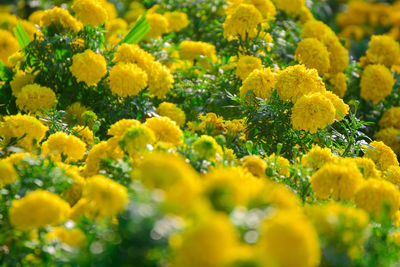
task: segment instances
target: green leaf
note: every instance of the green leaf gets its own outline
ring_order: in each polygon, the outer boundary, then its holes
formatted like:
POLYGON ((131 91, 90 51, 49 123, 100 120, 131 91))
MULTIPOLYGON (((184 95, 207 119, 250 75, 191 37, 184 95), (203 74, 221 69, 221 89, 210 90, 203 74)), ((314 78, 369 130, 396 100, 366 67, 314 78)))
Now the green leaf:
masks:
POLYGON ((126 36, 120 43, 120 44, 127 43, 129 44, 136 43, 143 39, 150 30, 151 29, 147 19, 146 18, 146 13, 147 12, 143 13, 141 17, 135 24, 126 36))
POLYGON ((17 39, 21 49, 22 49, 31 42, 25 30, 19 21, 18 23, 17 21, 16 26, 14 29, 14 33, 17 39))
POLYGON ((6 67, 4 63, 0 60, 0 80, 7 81, 11 80, 12 76, 12 72, 6 67))

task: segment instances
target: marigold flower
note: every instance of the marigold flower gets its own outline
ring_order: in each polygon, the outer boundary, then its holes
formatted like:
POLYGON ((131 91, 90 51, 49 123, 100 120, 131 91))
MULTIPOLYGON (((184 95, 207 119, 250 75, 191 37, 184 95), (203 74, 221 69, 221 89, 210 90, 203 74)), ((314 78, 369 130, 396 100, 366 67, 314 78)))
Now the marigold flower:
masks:
POLYGON ((277 78, 276 87, 278 95, 282 100, 287 101, 291 101, 294 103, 301 97, 307 94, 315 93, 319 92, 322 93, 326 91, 324 84, 315 69, 308 69, 303 65, 294 65, 296 66, 291 66, 278 73, 277 78))
POLYGON ((392 149, 394 153, 399 154, 400 152, 400 140, 399 138, 400 134, 400 130, 392 127, 388 128, 385 128, 378 131, 374 134, 374 137, 376 141, 382 141, 392 149))
POLYGON ((11 62, 9 62, 8 58, 12 55, 19 50, 19 45, 15 37, 8 31, 1 29, 0 30, 0 61, 1 61, 7 66, 11 66, 11 62))
POLYGON ((83 247, 84 243, 86 239, 86 236, 83 231, 78 228, 67 229, 67 228, 60 226, 59 227, 55 227, 52 231, 47 234, 47 238, 51 240, 58 240, 61 242, 74 247, 79 248, 83 247))
POLYGON ((389 167, 383 172, 383 174, 382 178, 390 182, 395 185, 399 190, 400 186, 400 167, 395 165, 393 165, 389 167))
POLYGON ((174 82, 174 76, 173 76, 168 68, 160 63, 161 62, 153 62, 151 65, 150 73, 148 75, 149 78, 148 83, 148 89, 152 95, 153 96, 159 99, 161 99, 165 97, 170 89, 172 89, 174 82))
POLYGON ((12 91, 12 94, 16 97, 17 97, 23 87, 34 82, 35 76, 31 74, 20 71, 18 71, 14 76, 11 82, 10 83, 12 91))
POLYGON ((240 89, 240 94, 243 98, 249 91, 258 98, 267 99, 272 95, 272 91, 275 87, 276 83, 276 74, 272 72, 270 68, 267 68, 262 70, 256 69, 250 73, 244 81, 240 89))
POLYGON ((129 129, 140 125, 140 123, 138 120, 132 119, 123 119, 111 125, 107 133, 108 135, 113 136, 119 138, 123 136, 125 132, 129 129))
POLYGON ((175 11, 171 12, 165 12, 164 15, 168 22, 168 30, 169 32, 174 31, 179 31, 187 27, 189 23, 188 17, 187 17, 186 13, 175 11))
POLYGON ((203 159, 210 160, 214 160, 217 156, 218 155, 222 155, 222 149, 221 147, 216 141, 213 137, 206 135, 202 135, 200 138, 193 143, 193 149, 198 156, 203 159))
POLYGON ((0 161, 0 187, 13 183, 14 181, 18 179, 18 175, 13 165, 9 160, 3 159, 1 160, 0 161))
POLYGON ((175 248, 176 250, 175 257, 172 261, 174 266, 179 267, 184 267, 188 266, 195 267, 204 267, 221 266, 228 262, 233 256, 238 245, 238 238, 234 228, 225 214, 211 214, 204 218, 189 228, 183 233, 181 244, 175 248))
POLYGON ((236 76, 240 78, 241 80, 245 80, 253 71, 257 69, 262 70, 263 68, 261 60, 258 57, 242 55, 239 58, 236 69, 236 76))
POLYGON ((183 127, 185 125, 186 117, 185 112, 178 107, 173 103, 166 102, 162 102, 155 111, 161 116, 169 117, 172 120, 176 122, 179 127, 183 127))
POLYGON ((257 26, 262 22, 262 16, 260 12, 254 5, 250 4, 239 4, 237 7, 233 8, 226 18, 226 19, 223 25, 224 31, 224 37, 228 39, 236 38, 239 36, 243 39, 250 37, 250 38, 255 35, 257 26))
POLYGON ((126 44, 126 43, 119 46, 118 47, 116 52, 114 55, 113 63, 114 62, 118 63, 119 62, 136 64, 140 68, 146 72, 149 76, 152 66, 152 63, 155 62, 155 58, 149 53, 140 48, 138 45, 134 44, 126 44))
POLYGON ((373 64, 381 64, 386 66, 390 66, 395 65, 398 61, 400 57, 400 46, 396 40, 391 37, 387 35, 373 35, 370 40, 368 44, 369 47, 366 52, 366 56, 369 62, 373 64))
POLYGON ((83 158, 86 151, 86 144, 77 137, 72 135, 69 135, 63 132, 57 132, 51 135, 50 135, 48 139, 42 144, 42 154, 48 155, 56 161, 61 161, 65 157, 67 161, 75 161, 80 160, 83 158))
POLYGON ((100 54, 98 54, 89 49, 88 49, 81 53, 75 54, 72 58, 72 64, 69 69, 78 82, 85 82, 89 86, 96 86, 106 74, 107 72, 107 67, 105 58, 100 54))
POLYGON ((327 163, 321 167, 318 171, 313 174, 311 178, 311 187, 315 193, 318 198, 323 199, 327 199, 331 197, 337 200, 351 200, 354 196, 363 181, 363 177, 360 171, 355 163, 351 161, 347 160, 343 160, 335 163, 327 163))
POLYGON ((311 133, 315 133, 319 129, 323 129, 329 124, 333 123, 335 116, 336 112, 334 106, 329 99, 320 93, 315 93, 313 94, 305 95, 298 100, 292 108, 292 112, 291 121, 294 129, 307 131, 311 133))
POLYGON ((102 24, 103 24, 107 21, 108 17, 107 11, 106 10, 102 5, 101 3, 95 0, 75 0, 72 6, 71 5, 72 10, 76 13, 77 18, 85 25, 99 26, 97 25, 102 24))
POLYGON ((336 73, 338 74, 329 75, 328 78, 329 82, 333 85, 332 86, 330 89, 333 93, 342 98, 343 98, 347 90, 346 75, 343 73, 336 73))
POLYGON ((80 31, 83 27, 83 25, 77 20, 66 10, 58 7, 54 7, 53 9, 46 10, 41 17, 40 24, 40 26, 48 26, 53 25, 57 27, 61 27, 63 29, 69 29, 76 32, 80 31))
POLYGON ((120 140, 119 143, 122 149, 131 155, 135 155, 142 152, 146 150, 147 146, 155 143, 155 137, 153 131, 147 127, 143 125, 139 125, 128 129, 124 134, 120 140))
POLYGON ((374 141, 370 143, 368 147, 366 147, 365 154, 364 156, 373 160, 378 170, 384 171, 391 166, 394 165, 398 166, 399 164, 396 155, 391 148, 380 141, 374 141))
POLYGON ((296 15, 301 11, 303 6, 305 6, 305 4, 304 0, 275 0, 275 3, 278 10, 281 10, 289 14, 296 15))
POLYGON ((38 113, 42 112, 42 109, 49 111, 53 108, 57 100, 55 93, 50 88, 38 85, 39 84, 28 84, 22 88, 16 99, 16 103, 19 109, 27 112, 38 113))
POLYGON ((112 217, 118 214, 125 208, 128 203, 128 198, 127 189, 123 186, 116 182, 101 175, 97 175, 87 179, 84 190, 83 197, 89 201, 93 205, 100 216, 112 217))
POLYGON ((300 267, 314 267, 319 265, 321 255, 318 237, 316 230, 306 217, 298 212, 288 211, 281 211, 269 218, 265 219, 261 226, 261 236, 257 247, 263 255, 270 257, 280 265, 278 266, 287 267, 295 266, 300 267))
POLYGON ((362 74, 360 84, 361 90, 360 94, 362 98, 366 100, 370 100, 375 105, 379 103, 384 98, 389 95, 395 82, 393 76, 390 72, 385 66, 381 65, 368 65, 364 70, 362 74))
POLYGON ((241 159, 242 165, 245 168, 251 173, 255 176, 260 177, 264 177, 265 175, 265 171, 267 167, 267 165, 266 161, 261 158, 260 156, 254 155, 249 155, 247 156, 246 156, 241 159))
POLYGON ((389 182, 382 179, 368 179, 364 184, 357 192, 355 196, 355 202, 358 207, 362 208, 372 214, 375 218, 379 219, 381 218, 383 209, 385 204, 389 204, 389 216, 393 217, 398 210, 400 206, 400 194, 394 185, 389 182))
POLYGON ((329 99, 333 105, 336 111, 335 114, 335 118, 338 122, 339 121, 343 120, 344 117, 348 115, 350 108, 344 101, 335 94, 331 92, 327 91, 322 94, 329 99))
POLYGON ((147 86, 148 75, 140 68, 136 64, 128 63, 119 63, 111 68, 109 78, 109 82, 110 88, 113 94, 123 97, 136 96, 142 90, 147 86))
POLYGON ((155 136, 157 142, 161 142, 168 143, 174 145, 179 145, 183 143, 183 134, 181 130, 176 124, 176 123, 167 117, 152 117, 154 118, 147 119, 144 125, 148 127, 154 132, 155 136))
POLYGON ((216 53, 216 49, 214 45, 207 43, 199 41, 195 41, 185 40, 186 41, 182 41, 179 47, 179 54, 182 60, 188 60, 193 61, 197 60, 202 66, 207 67, 208 63, 207 58, 213 62, 217 61, 216 53))
POLYGON ((154 13, 148 13, 147 12, 146 17, 149 23, 151 30, 147 33, 147 37, 150 38, 157 39, 161 37, 164 34, 169 32, 169 24, 167 18, 160 14, 154 13))
POLYGON ((11 224, 18 229, 25 230, 35 229, 49 225, 55 225, 64 222, 69 214, 70 208, 69 204, 54 193, 42 190, 37 190, 26 194, 26 196, 18 200, 13 201, 9 212, 11 224))
POLYGON ((400 107, 392 107, 385 111, 383 115, 379 121, 379 126, 382 128, 387 128, 394 127, 392 128, 400 129, 400 107))
POLYGON ((319 169, 327 163, 333 162, 335 158, 335 156, 329 148, 325 147, 326 148, 321 148, 320 146, 316 145, 314 145, 311 149, 302 159, 302 164, 311 168, 315 170, 319 169))
POLYGON ((2 144, 7 144, 14 138, 18 139, 16 144, 29 151, 36 145, 44 138, 48 128, 45 126, 38 120, 32 116, 26 115, 17 114, 17 115, 6 116, 2 118, 4 121, 0 123, 0 136, 3 136, 2 144))
POLYGON ((307 68, 312 69, 316 69, 320 74, 329 72, 330 64, 329 53, 327 49, 323 43, 318 40, 314 38, 307 38, 299 42, 297 48, 295 52, 295 58, 300 64, 304 64, 307 68))

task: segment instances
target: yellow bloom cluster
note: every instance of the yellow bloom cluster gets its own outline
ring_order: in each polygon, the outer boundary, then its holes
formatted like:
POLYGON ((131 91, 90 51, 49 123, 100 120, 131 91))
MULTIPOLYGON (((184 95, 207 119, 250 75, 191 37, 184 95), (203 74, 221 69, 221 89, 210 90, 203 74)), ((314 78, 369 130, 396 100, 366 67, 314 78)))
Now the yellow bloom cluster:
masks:
POLYGON ((393 76, 390 72, 385 66, 381 65, 368 65, 364 70, 362 74, 360 85, 361 89, 360 94, 363 99, 370 100, 374 104, 378 103, 387 96, 389 95, 395 82, 393 76))
POLYGON ((49 111, 53 108, 56 103, 57 99, 55 94, 50 88, 38 85, 39 84, 28 84, 22 88, 20 92, 18 93, 16 103, 19 109, 26 112, 39 113, 44 110, 49 111))
POLYGON ((136 64, 128 63, 124 63, 120 62, 111 68, 109 78, 109 83, 112 93, 121 97, 132 96, 136 95, 147 86, 147 82, 148 78, 147 74, 140 68, 136 64))
POLYGON ((243 97, 247 96, 247 94, 251 93, 258 98, 267 99, 272 95, 272 91, 275 87, 276 83, 276 74, 272 72, 270 68, 267 68, 262 70, 256 69, 250 73, 244 81, 240 89, 240 95, 243 97))
POLYGON ((185 112, 178 107, 173 103, 166 102, 162 102, 158 107, 156 110, 159 115, 162 116, 168 117, 172 120, 176 122, 176 123, 179 127, 183 127, 184 126, 186 121, 186 117, 185 112))
POLYGON ((76 161, 81 160, 84 156, 85 151, 86 153, 86 144, 77 137, 72 135, 68 135, 63 132, 58 132, 49 136, 49 137, 42 145, 42 154, 48 155, 53 159, 57 161, 63 160, 72 161, 76 161))
POLYGON ((81 30, 83 26, 82 23, 77 20, 66 10, 58 7, 54 7, 53 9, 47 10, 41 15, 40 24, 40 26, 48 26, 52 25, 59 28, 64 29, 69 29, 74 31, 77 32, 81 30))
POLYGON ((38 190, 28 193, 26 196, 18 200, 14 200, 10 209, 10 221, 12 225, 21 230, 35 229, 49 225, 55 225, 64 222, 67 218, 70 211, 70 207, 68 203, 55 194, 42 190, 38 190))
POLYGON ((3 136, 2 144, 6 145, 10 142, 12 138, 16 138, 18 140, 16 144, 27 150, 32 150, 33 147, 38 145, 42 140, 44 138, 48 128, 45 126, 38 120, 32 116, 26 115, 17 114, 3 117, 3 122, 0 123, 0 136, 3 136))
POLYGON ((235 39, 239 37, 243 39, 254 36, 256 33, 257 26, 262 23, 262 16, 260 12, 254 5, 250 4, 240 4, 231 9, 227 15, 226 19, 223 26, 224 28, 224 37, 228 39, 235 39))
POLYGON ((78 19, 85 25, 89 24, 95 26, 100 25, 98 24, 103 24, 107 21, 108 17, 107 11, 106 10, 101 4, 101 2, 94 0, 75 0, 71 8, 75 12, 78 19))
POLYGON ((72 64, 69 69, 78 82, 85 82, 89 86, 96 86, 99 81, 104 77, 107 72, 107 67, 105 58, 100 54, 96 53, 89 49, 88 49, 81 53, 77 54, 72 57, 72 64))

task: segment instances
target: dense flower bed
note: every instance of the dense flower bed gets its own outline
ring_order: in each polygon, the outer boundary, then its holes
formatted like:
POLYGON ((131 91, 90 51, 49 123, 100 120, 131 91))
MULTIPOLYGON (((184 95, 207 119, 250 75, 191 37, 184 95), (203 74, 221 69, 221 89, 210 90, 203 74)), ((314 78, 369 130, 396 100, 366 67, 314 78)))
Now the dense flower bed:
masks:
POLYGON ((400 1, 208 0, 107 0, 41 1, 25 0, 0 6, 0 266, 132 266, 233 267, 396 266, 400 264, 400 138, 400 1))

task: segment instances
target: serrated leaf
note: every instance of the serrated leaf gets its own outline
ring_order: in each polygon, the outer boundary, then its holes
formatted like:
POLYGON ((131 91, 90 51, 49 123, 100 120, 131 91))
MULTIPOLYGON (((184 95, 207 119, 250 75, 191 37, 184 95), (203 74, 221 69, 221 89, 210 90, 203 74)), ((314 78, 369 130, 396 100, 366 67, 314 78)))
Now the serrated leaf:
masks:
POLYGON ((19 44, 21 49, 22 49, 30 43, 30 40, 25 30, 19 21, 16 23, 16 27, 13 30, 19 44))
POLYGON ((147 19, 146 18, 146 11, 141 17, 135 24, 126 36, 120 43, 120 44, 127 43, 129 44, 136 43, 143 39, 150 30, 151 29, 147 19))

